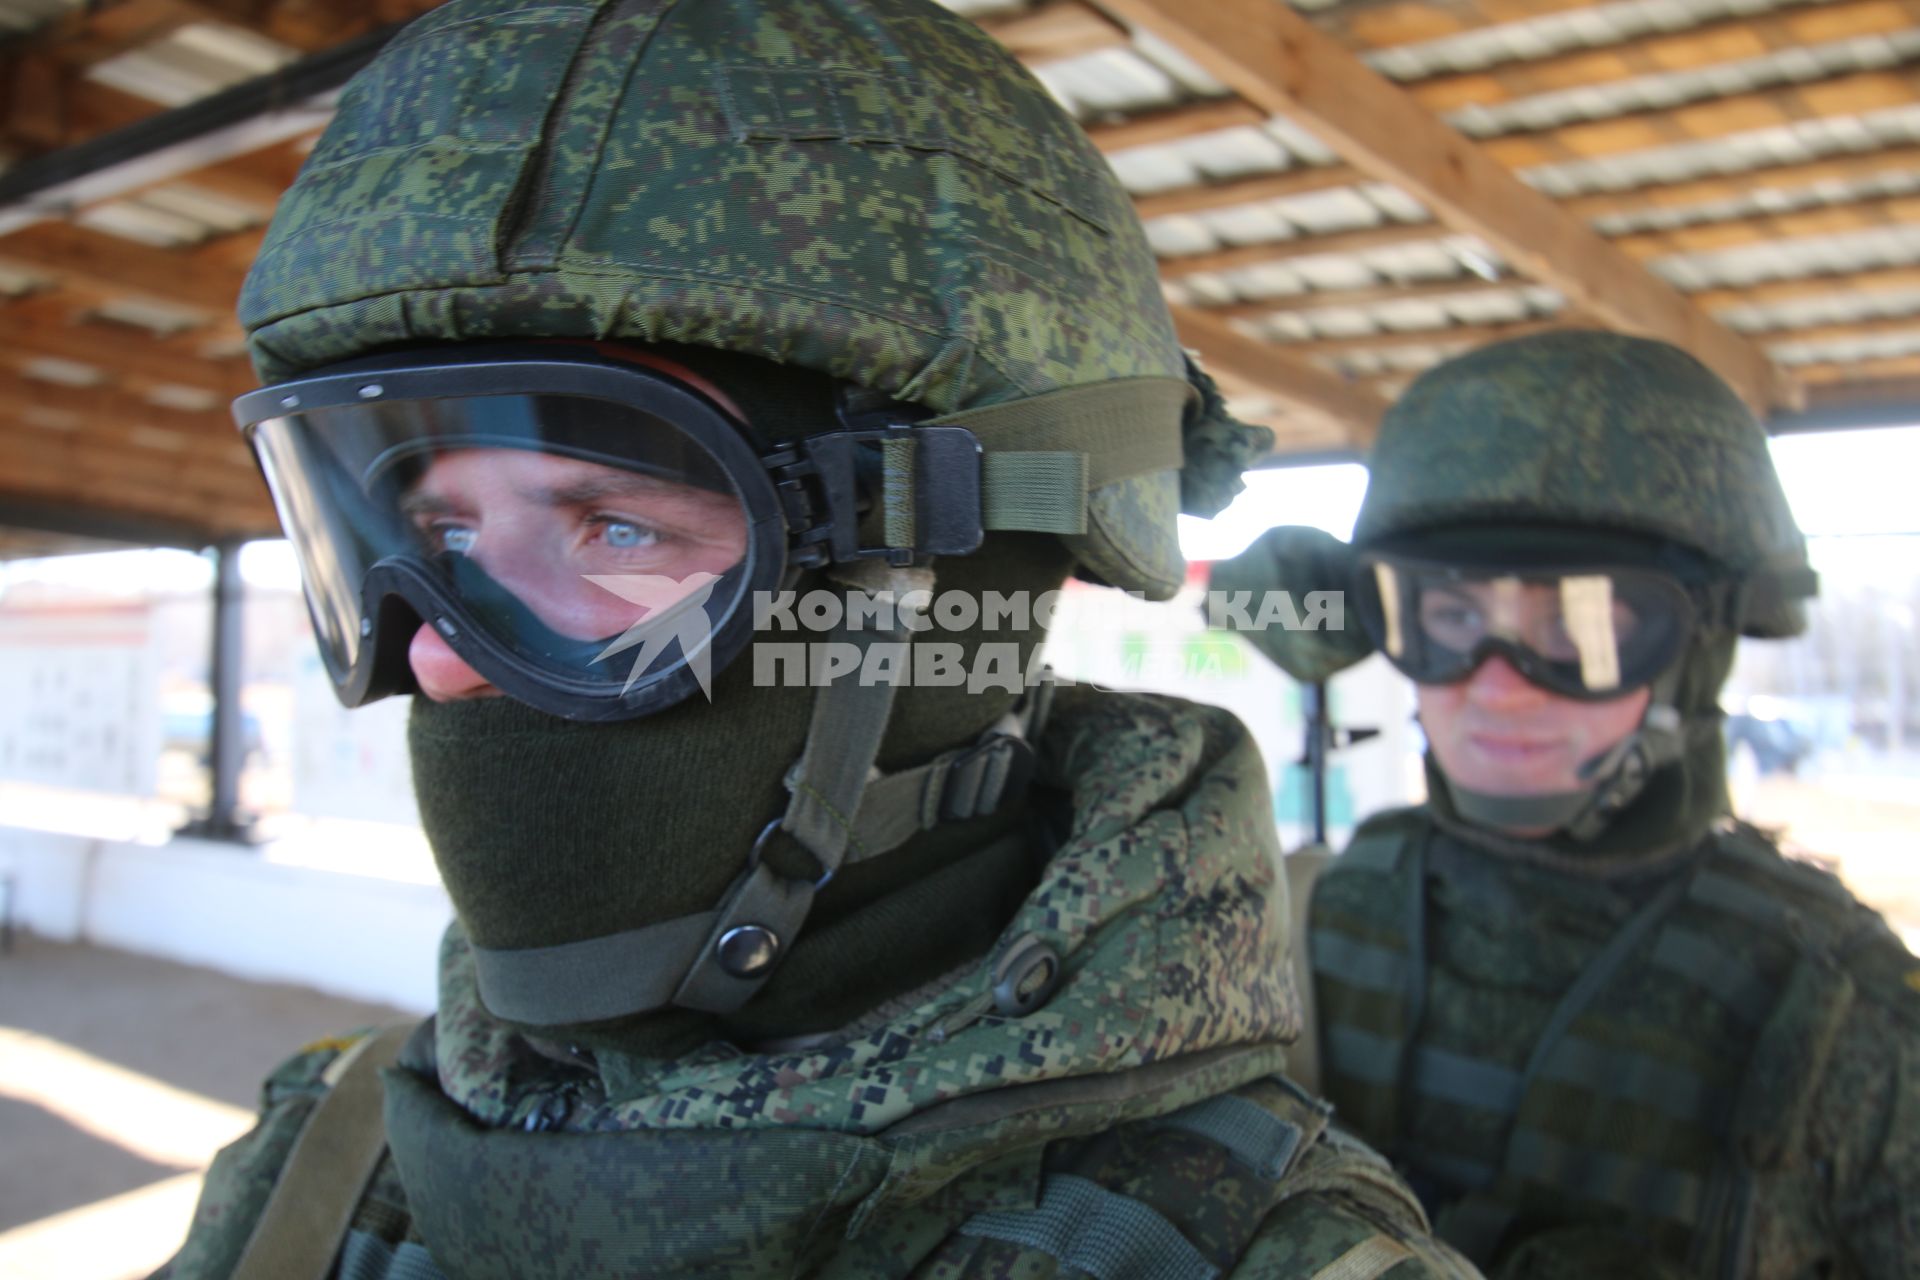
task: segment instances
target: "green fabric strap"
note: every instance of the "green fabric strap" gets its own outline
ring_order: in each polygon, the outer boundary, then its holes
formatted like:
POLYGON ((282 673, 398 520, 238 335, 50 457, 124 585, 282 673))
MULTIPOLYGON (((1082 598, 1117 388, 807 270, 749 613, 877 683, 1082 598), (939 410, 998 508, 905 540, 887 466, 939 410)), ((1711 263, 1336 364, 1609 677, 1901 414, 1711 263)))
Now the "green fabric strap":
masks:
POLYGON ((381 1070, 394 1062, 415 1026, 409 1023, 386 1028, 358 1040, 329 1069, 335 1081, 307 1119, 233 1273, 233 1280, 325 1280, 346 1236, 355 1207, 386 1146, 381 1070))
POLYGON ((614 934, 545 947, 516 949, 472 948, 479 985, 486 1006, 495 1016, 530 1026, 556 1026, 596 1022, 667 1005, 686 973, 687 964, 666 957, 684 957, 702 944, 712 930, 715 912, 701 912, 614 934))
MULTIPOLYGON (((1182 467, 1183 453, 1178 425, 1196 392, 1184 378, 1142 377, 1070 387, 1010 403, 964 410, 919 425, 965 427, 982 446, 982 527, 988 530, 1031 531, 1070 535, 1087 532, 1087 497, 1093 490, 1123 480, 1182 467)), ((885 521, 889 546, 913 546, 914 519, 912 450, 883 448, 885 521)))
POLYGON ((1039 1206, 1031 1210, 994 1210, 978 1214, 957 1228, 962 1235, 999 1241, 1044 1254, 1060 1261, 1062 1271, 1083 1273, 1095 1280, 1213 1280, 1221 1274, 1174 1225, 1146 1204, 1105 1189, 1089 1179, 1057 1173, 1046 1178, 1039 1206))
POLYGON ((950 820, 962 820, 998 811, 1012 797, 1008 793, 1015 753, 1043 732, 1054 689, 1051 673, 1043 673, 1043 679, 1026 693, 1016 707, 969 746, 943 753, 925 764, 869 779, 854 819, 848 862, 888 853, 917 834, 950 820))
POLYGON ((1275 1077, 1275 1083, 1292 1094, 1291 1119, 1253 1101, 1237 1095, 1221 1095, 1161 1118, 1158 1125, 1194 1134, 1221 1147, 1263 1179, 1275 1182, 1283 1178, 1303 1151, 1315 1141, 1328 1122, 1332 1109, 1327 1103, 1296 1094, 1284 1077, 1275 1077))

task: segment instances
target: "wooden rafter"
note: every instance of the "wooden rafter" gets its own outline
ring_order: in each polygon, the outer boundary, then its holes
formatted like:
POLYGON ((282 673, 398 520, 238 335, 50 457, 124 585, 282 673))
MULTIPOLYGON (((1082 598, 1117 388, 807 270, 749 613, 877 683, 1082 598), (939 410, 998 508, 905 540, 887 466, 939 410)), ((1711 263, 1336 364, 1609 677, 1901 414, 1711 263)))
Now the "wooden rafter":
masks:
POLYGON ((1023 62, 1036 66, 1130 45, 1130 38, 1125 30, 1090 5, 1078 0, 1049 0, 1031 9, 1007 15, 991 15, 980 18, 980 25, 1023 62))
POLYGON ((1176 0, 1106 0, 1108 9, 1167 40, 1244 98, 1266 111, 1288 114, 1320 135, 1355 168, 1406 189, 1452 228, 1483 237, 1524 274, 1561 290, 1570 304, 1614 327, 1660 336, 1693 353, 1718 372, 1748 401, 1761 409, 1793 396, 1762 350, 1720 326, 1661 281, 1446 126, 1286 6, 1259 0, 1215 0, 1203 6, 1176 0))
POLYGON ((1765 55, 1770 51, 1860 36, 1887 34, 1909 28, 1920 11, 1910 0, 1846 0, 1716 21, 1684 29, 1609 43, 1587 44, 1575 51, 1538 59, 1507 62, 1473 72, 1435 75, 1416 81, 1409 87, 1418 102, 1436 112, 1513 100, 1525 96, 1617 82, 1635 75, 1691 69, 1765 55))
POLYGON ((1088 123, 1086 132, 1100 150, 1111 153, 1135 147, 1177 142, 1208 133, 1265 124, 1270 118, 1270 114, 1239 100, 1206 102, 1145 113, 1114 123, 1088 123))

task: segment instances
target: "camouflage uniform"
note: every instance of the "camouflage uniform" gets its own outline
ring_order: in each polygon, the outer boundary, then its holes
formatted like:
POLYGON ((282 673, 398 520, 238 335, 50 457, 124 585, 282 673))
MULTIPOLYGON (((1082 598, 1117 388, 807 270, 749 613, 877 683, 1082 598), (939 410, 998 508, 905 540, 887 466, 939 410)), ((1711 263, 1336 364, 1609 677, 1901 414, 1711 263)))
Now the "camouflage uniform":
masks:
MULTIPOLYGON (((1263 767, 1248 734, 1229 713, 1164 699, 1068 691, 1042 751, 1046 781, 1070 797, 1072 823, 1036 887, 988 957, 809 1048, 751 1053, 720 1043, 679 1061, 581 1061, 508 1032, 480 1006, 466 944, 456 926, 443 947, 440 1008, 386 1078, 390 1150, 357 1208, 336 1274, 345 1277, 707 1276, 936 1277, 1132 1276, 1369 1277, 1473 1276, 1472 1268, 1426 1237, 1419 1208, 1378 1157, 1326 1127, 1327 1109, 1276 1075, 1299 1014, 1286 967, 1286 915, 1263 767), (1024 1017, 998 1013, 991 990, 995 964, 1030 938, 1064 961, 1065 981, 1024 1017)), ((227 1276, 342 1045, 330 1042, 296 1056, 268 1081, 260 1126, 219 1156, 171 1280, 227 1276)))
MULTIPOLYGON (((1729 820, 1717 693, 1733 658, 1734 634, 1788 636, 1802 623, 1792 578, 1805 556, 1757 425, 1724 387, 1675 349, 1607 334, 1555 334, 1484 349, 1417 382, 1384 423, 1354 550, 1387 544, 1414 554, 1471 538, 1520 557, 1544 536, 1611 538, 1677 565, 1699 556, 1737 618, 1703 621, 1674 668, 1654 681, 1650 703, 1676 711, 1673 750, 1633 776, 1597 778, 1598 831, 1521 839, 1470 813, 1430 755, 1427 805, 1373 817, 1313 884, 1307 938, 1325 1092, 1342 1120, 1393 1158, 1427 1203, 1439 1233, 1496 1276, 1896 1277, 1920 1272, 1920 967, 1882 921, 1829 874, 1783 856, 1765 834, 1729 820)), ((1344 586, 1351 552, 1321 535, 1289 530, 1214 576, 1216 588, 1344 586)), ((1364 637, 1274 633, 1257 639, 1299 679, 1321 679, 1369 651, 1364 637)))

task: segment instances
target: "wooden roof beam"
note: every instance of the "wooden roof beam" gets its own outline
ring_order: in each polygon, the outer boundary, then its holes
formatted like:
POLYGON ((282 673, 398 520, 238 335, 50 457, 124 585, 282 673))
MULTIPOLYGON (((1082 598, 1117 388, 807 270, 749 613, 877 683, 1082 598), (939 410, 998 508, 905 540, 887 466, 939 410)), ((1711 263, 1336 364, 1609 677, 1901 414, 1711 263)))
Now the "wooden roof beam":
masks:
POLYGON ((0 237, 0 257, 33 274, 50 274, 96 293, 145 297, 168 305, 197 307, 210 313, 231 312, 237 300, 242 276, 230 270, 210 270, 207 261, 190 251, 155 248, 78 225, 44 222, 0 237))
POLYGON ((1273 400, 1287 413, 1334 432, 1357 448, 1364 449, 1371 443, 1387 405, 1385 400, 1279 347, 1250 338, 1213 314, 1177 305, 1171 308, 1181 339, 1199 351, 1207 367, 1229 375, 1273 400))
POLYGON ((88 365, 131 385, 187 387, 211 394, 224 404, 258 385, 244 362, 192 359, 175 344, 179 339, 159 339, 126 327, 74 322, 74 300, 56 295, 0 306, 0 361, 17 366, 40 356, 88 365))
POLYGON ((1626 114, 1534 132, 1514 131, 1479 143, 1489 157, 1509 168, 1518 169, 1568 156, 1589 159, 1610 157, 1682 141, 1702 141, 1813 118, 1843 118, 1885 108, 1912 105, 1920 94, 1920 66, 1906 66, 1711 98, 1668 110, 1626 114))
POLYGON ((1835 182, 1858 182, 1885 173, 1920 170, 1920 146, 1892 147, 1817 161, 1773 165, 1667 184, 1572 198, 1562 201, 1562 207, 1581 217, 1590 219, 1713 204, 1762 191, 1789 192, 1835 182))
POLYGON ((1112 122, 1088 122, 1084 129, 1099 149, 1105 152, 1115 152, 1134 147, 1174 143, 1212 132, 1265 125, 1272 115, 1236 98, 1201 102, 1141 114, 1112 122))
POLYGON ((1764 56, 1768 51, 1859 36, 1889 33, 1909 28, 1920 11, 1911 0, 1846 0, 1821 4, 1812 12, 1777 11, 1705 23, 1691 28, 1599 44, 1585 44, 1575 51, 1536 59, 1508 61, 1474 72, 1437 74, 1408 84, 1416 101, 1438 113, 1469 105, 1509 101, 1536 94, 1617 82, 1625 76, 1697 69, 1716 64, 1764 56))
POLYGON ((978 24, 1024 63, 1034 66, 1084 56, 1108 49, 1130 47, 1132 41, 1126 30, 1082 0, 1047 0, 1033 8, 1016 13, 983 16, 978 24))
POLYGON ((1791 366, 1791 372, 1810 387, 1839 383, 1854 383, 1893 378, 1920 377, 1920 354, 1858 361, 1830 361, 1791 366))
POLYGON ((1379 248, 1440 239, 1454 233, 1445 227, 1431 223, 1394 223, 1325 234, 1307 235, 1161 259, 1162 278, 1175 279, 1200 274, 1228 272, 1306 258, 1359 253, 1379 248))
POLYGON ((1720 326, 1685 298, 1444 124, 1287 6, 1264 0, 1215 0, 1200 6, 1185 0, 1103 0, 1110 11, 1161 36, 1264 112, 1288 114, 1320 135, 1353 166, 1377 179, 1400 185, 1455 231, 1482 236, 1524 275, 1559 289, 1571 305, 1613 327, 1663 338, 1693 353, 1718 372, 1751 404, 1762 409, 1793 393, 1761 349, 1720 326))

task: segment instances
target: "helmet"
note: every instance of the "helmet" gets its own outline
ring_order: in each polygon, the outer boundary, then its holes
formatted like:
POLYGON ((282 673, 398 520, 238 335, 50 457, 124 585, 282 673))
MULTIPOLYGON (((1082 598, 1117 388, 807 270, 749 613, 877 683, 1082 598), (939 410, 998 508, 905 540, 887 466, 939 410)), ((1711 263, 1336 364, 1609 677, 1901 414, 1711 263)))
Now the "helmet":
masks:
MULTIPOLYGON (((1186 509, 1210 515, 1238 490, 1237 472, 1271 437, 1231 420, 1177 344, 1152 254, 1124 191, 1092 143, 1030 74, 975 25, 927 0, 728 0, 628 11, 606 2, 563 8, 505 0, 454 0, 409 26, 344 90, 337 114, 279 208, 239 303, 255 367, 270 383, 387 348, 494 340, 575 338, 714 347, 822 373, 941 416, 1025 404, 1012 429, 1028 453, 1055 454, 1076 494, 1027 500, 1021 527, 1062 534, 1088 576, 1164 599, 1183 581, 1174 518, 1182 506, 1181 428, 1189 440, 1186 509), (1130 412, 1046 394, 1117 381, 1132 389, 1130 412), (1105 430, 1073 429, 1091 414, 1105 430)), ((988 467, 988 496, 1031 483, 988 467)))
POLYGON ((1422 375, 1387 413, 1369 459, 1370 481, 1352 541, 1358 551, 1415 541, 1438 530, 1505 527, 1516 544, 1529 538, 1527 527, 1563 528, 1685 548, 1703 557, 1706 576, 1741 586, 1727 622, 1743 634, 1783 638, 1805 629, 1804 599, 1814 589, 1804 544, 1774 470, 1763 429, 1728 386, 1687 353, 1661 342, 1598 331, 1556 331, 1486 346, 1422 375))
MULTIPOLYGON (((987 532, 1057 536, 1088 577, 1165 598, 1183 581, 1174 515, 1222 507, 1267 433, 1235 422, 1175 339, 1153 256, 1124 191, 1087 138, 1034 78, 979 28, 928 0, 712 0, 668 6, 453 0, 406 28, 345 88, 334 119, 281 203, 239 303, 251 355, 268 388, 238 405, 294 538, 316 546, 308 600, 333 631, 335 684, 353 701, 405 688, 358 664, 398 640, 375 614, 397 593, 490 680, 535 707, 540 689, 567 693, 557 712, 582 722, 658 712, 676 723, 643 743, 622 724, 592 725, 593 738, 545 736, 527 758, 552 766, 557 742, 603 763, 633 744, 606 789, 624 814, 645 813, 648 838, 599 858, 610 874, 590 883, 552 840, 499 849, 500 831, 539 805, 515 756, 491 796, 476 780, 484 752, 439 752, 446 782, 419 773, 422 734, 466 729, 415 705, 416 778, 490 1009, 528 1025, 585 1025, 668 1007, 731 1014, 763 986, 829 881, 839 893, 923 825, 990 811, 1043 699, 980 723, 1011 726, 887 775, 894 686, 839 682, 687 714, 689 679, 645 679, 645 665, 727 648, 727 619, 647 636, 538 604, 464 561, 474 530, 442 519, 474 485, 525 472, 555 490, 609 484, 607 469, 690 507, 729 509, 735 533, 717 556, 652 575, 701 590, 647 606, 677 625, 786 567, 906 597, 929 557, 965 556, 987 532), (701 385, 716 360, 757 362, 756 402, 730 413, 725 378, 701 385), (634 678, 592 683, 589 668, 614 653, 637 653, 634 678), (476 847, 445 858, 439 831, 464 813, 476 847), (671 367, 633 368, 634 348, 671 353, 671 367), (435 473, 446 453, 501 464, 435 473), (723 805, 706 792, 721 769, 736 783, 723 805), (787 807, 766 823, 769 788, 787 807), (685 838, 654 837, 670 816, 685 838)), ((629 521, 609 526, 628 549, 658 545, 629 521)), ((588 841, 572 798, 550 825, 588 841)))
POLYGON ((1320 679, 1378 647, 1407 675, 1429 685, 1464 679, 1492 652, 1507 658, 1526 678, 1563 696, 1599 700, 1650 687, 1648 709, 1635 733, 1583 767, 1577 792, 1514 797, 1475 794, 1428 767, 1436 815, 1476 831, 1544 829, 1561 848, 1531 856, 1592 855, 1608 844, 1683 844, 1725 807, 1717 698, 1739 636, 1786 637, 1805 629, 1805 602, 1817 585, 1758 423, 1728 387, 1688 354, 1661 342, 1597 331, 1556 331, 1486 346, 1427 372, 1387 412, 1369 460, 1370 479, 1350 547, 1299 528, 1275 530, 1214 576, 1216 584, 1351 589, 1365 635, 1280 632, 1260 638, 1265 650, 1299 679, 1320 679))

